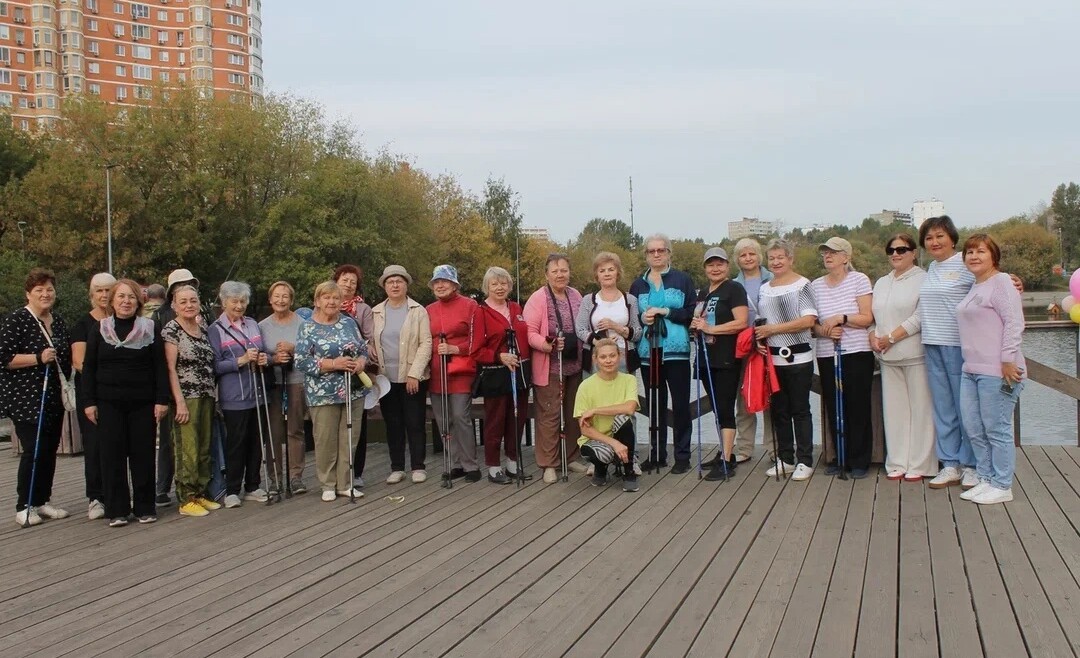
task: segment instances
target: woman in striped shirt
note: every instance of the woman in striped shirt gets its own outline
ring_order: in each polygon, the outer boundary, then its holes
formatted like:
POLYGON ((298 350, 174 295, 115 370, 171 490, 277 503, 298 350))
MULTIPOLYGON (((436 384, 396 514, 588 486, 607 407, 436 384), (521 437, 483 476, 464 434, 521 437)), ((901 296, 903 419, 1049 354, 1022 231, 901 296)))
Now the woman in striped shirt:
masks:
POLYGON ((767 265, 775 277, 761 286, 759 295, 758 318, 765 321, 755 329, 756 338, 763 343, 762 351, 772 355, 781 389, 771 397, 770 403, 775 437, 777 463, 765 473, 772 478, 779 471, 792 475, 792 480, 808 480, 813 473, 812 417, 809 400, 813 371, 813 351, 811 329, 817 320, 818 313, 809 280, 793 270, 794 246, 785 240, 772 240, 767 247, 767 265))

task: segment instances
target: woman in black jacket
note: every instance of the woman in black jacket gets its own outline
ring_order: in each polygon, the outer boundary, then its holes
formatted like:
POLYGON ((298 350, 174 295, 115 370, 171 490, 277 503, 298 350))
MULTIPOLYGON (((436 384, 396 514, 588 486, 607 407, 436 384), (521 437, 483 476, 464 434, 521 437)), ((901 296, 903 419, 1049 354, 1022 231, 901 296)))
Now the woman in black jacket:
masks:
POLYGON ((122 278, 111 288, 108 304, 108 314, 88 337, 82 377, 84 413, 90 421, 97 424, 107 518, 111 527, 127 526, 129 515, 133 512, 141 524, 157 521, 155 513, 155 425, 167 413, 170 391, 160 327, 151 319, 139 317, 142 306, 138 283, 122 278), (129 492, 127 472, 130 467, 132 488, 129 492))
POLYGON ((64 411, 60 375, 70 376, 71 366, 70 337, 63 320, 51 312, 56 300, 55 278, 49 270, 33 268, 24 283, 28 305, 7 315, 0 324, 0 417, 9 417, 13 421, 21 449, 17 480, 16 522, 20 525, 38 525, 45 518, 65 518, 69 513, 50 504, 57 452, 61 437, 64 411), (40 427, 40 444, 35 449, 40 427), (45 387, 44 405, 41 399, 45 387), (33 478, 33 493, 29 488, 33 478))

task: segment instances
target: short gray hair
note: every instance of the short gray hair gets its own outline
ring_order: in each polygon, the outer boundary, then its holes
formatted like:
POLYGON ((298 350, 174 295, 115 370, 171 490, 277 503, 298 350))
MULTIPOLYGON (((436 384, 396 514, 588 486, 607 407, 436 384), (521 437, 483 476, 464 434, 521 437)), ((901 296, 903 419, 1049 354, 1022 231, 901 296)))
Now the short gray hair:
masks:
POLYGON ((658 241, 663 242, 664 246, 670 254, 672 247, 670 238, 666 234, 660 233, 655 233, 645 238, 643 242, 643 247, 647 250, 649 243, 658 241))
POLYGON ((745 249, 752 249, 758 257, 759 261, 764 259, 764 256, 761 244, 756 239, 745 237, 736 242, 734 249, 733 249, 735 257, 738 258, 745 249))
POLYGON ((227 281, 221 284, 219 291, 219 300, 223 303, 229 299, 241 299, 246 303, 250 301, 251 293, 251 288, 247 283, 236 281, 227 281))
POLYGON ((507 282, 512 290, 513 286, 513 278, 506 269, 496 266, 492 266, 487 269, 482 280, 481 290, 485 295, 489 294, 489 284, 496 280, 503 280, 507 282))
POLYGON ((782 250, 788 258, 794 259, 795 255, 795 245, 787 240, 777 238, 779 239, 772 239, 768 244, 766 248, 766 253, 776 250, 782 250))

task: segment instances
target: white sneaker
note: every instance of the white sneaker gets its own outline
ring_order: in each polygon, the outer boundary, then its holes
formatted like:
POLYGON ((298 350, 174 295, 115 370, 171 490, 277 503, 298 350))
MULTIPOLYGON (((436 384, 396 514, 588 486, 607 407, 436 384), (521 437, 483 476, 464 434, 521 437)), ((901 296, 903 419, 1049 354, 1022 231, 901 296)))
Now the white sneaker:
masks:
POLYGON ((268 495, 266 491, 260 487, 256 490, 244 493, 243 500, 259 502, 266 502, 268 499, 268 495))
POLYGON ((556 470, 553 468, 545 468, 543 475, 543 481, 548 484, 558 482, 558 476, 556 470))
POLYGON ((778 467, 782 466, 783 475, 788 476, 792 475, 796 468, 796 465, 790 464, 777 460, 776 464, 775 464, 765 472, 767 477, 774 477, 777 475, 778 467))
MULTIPOLYGON (((364 493, 355 487, 352 489, 353 497, 356 498, 360 498, 364 497, 364 493)), ((351 496, 348 490, 335 492, 340 496, 347 497, 351 496)))
POLYGON ((224 502, 224 506, 229 509, 238 508, 242 506, 242 502, 239 496, 234 494, 230 494, 225 497, 224 502))
POLYGON ((34 508, 27 508, 16 513, 15 521, 18 525, 23 526, 28 525, 32 526, 42 524, 42 518, 34 508))
POLYGON ((980 479, 975 468, 965 467, 962 471, 962 476, 961 485, 965 490, 970 489, 978 485, 980 481, 980 479))
POLYGON ((425 470, 413 470, 411 477, 413 483, 422 483, 426 481, 427 475, 425 470))
POLYGON ((1013 500, 1013 495, 1011 489, 1000 489, 996 487, 990 486, 980 494, 972 499, 973 502, 984 505, 1002 503, 1008 502, 1013 500))
POLYGON ((633 465, 633 471, 636 476, 641 476, 643 473, 639 462, 635 461, 633 465))
POLYGON ((38 513, 42 517, 52 519, 63 519, 69 516, 68 512, 60 508, 53 506, 49 501, 36 508, 38 513))
POLYGON ((588 466, 585 474, 590 477, 594 475, 595 473, 595 465, 591 463, 588 466))
POLYGON ((335 491, 331 490, 324 490, 321 495, 321 500, 324 502, 331 502, 336 499, 336 495, 335 491))
POLYGON ((944 467, 939 472, 929 483, 929 487, 933 489, 941 489, 961 483, 963 476, 957 468, 953 467, 944 467))
POLYGON ((813 474, 814 470, 812 467, 799 463, 795 468, 794 472, 790 478, 794 481, 804 481, 810 479, 813 474))
POLYGON ((961 493, 959 498, 969 501, 984 492, 992 485, 985 481, 980 481, 977 485, 961 493))
POLYGON ((577 461, 573 461, 568 463, 567 467, 568 471, 575 473, 586 473, 587 469, 586 465, 577 461))
POLYGON ((104 504, 97 500, 91 500, 88 507, 88 518, 91 520, 95 520, 104 518, 105 512, 104 504))
POLYGON ((386 481, 387 484, 396 484, 402 482, 404 479, 405 475, 404 471, 393 471, 388 477, 386 481))

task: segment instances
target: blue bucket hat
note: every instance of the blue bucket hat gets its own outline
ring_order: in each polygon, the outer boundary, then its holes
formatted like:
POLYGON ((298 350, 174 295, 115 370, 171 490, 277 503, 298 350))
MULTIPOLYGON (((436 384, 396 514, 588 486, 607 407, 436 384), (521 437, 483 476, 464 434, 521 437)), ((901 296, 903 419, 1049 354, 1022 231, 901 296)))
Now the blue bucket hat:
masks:
POLYGON ((454 266, 447 264, 435 266, 430 282, 429 280, 429 286, 437 280, 441 279, 449 281, 460 287, 460 283, 458 279, 458 272, 454 266))

